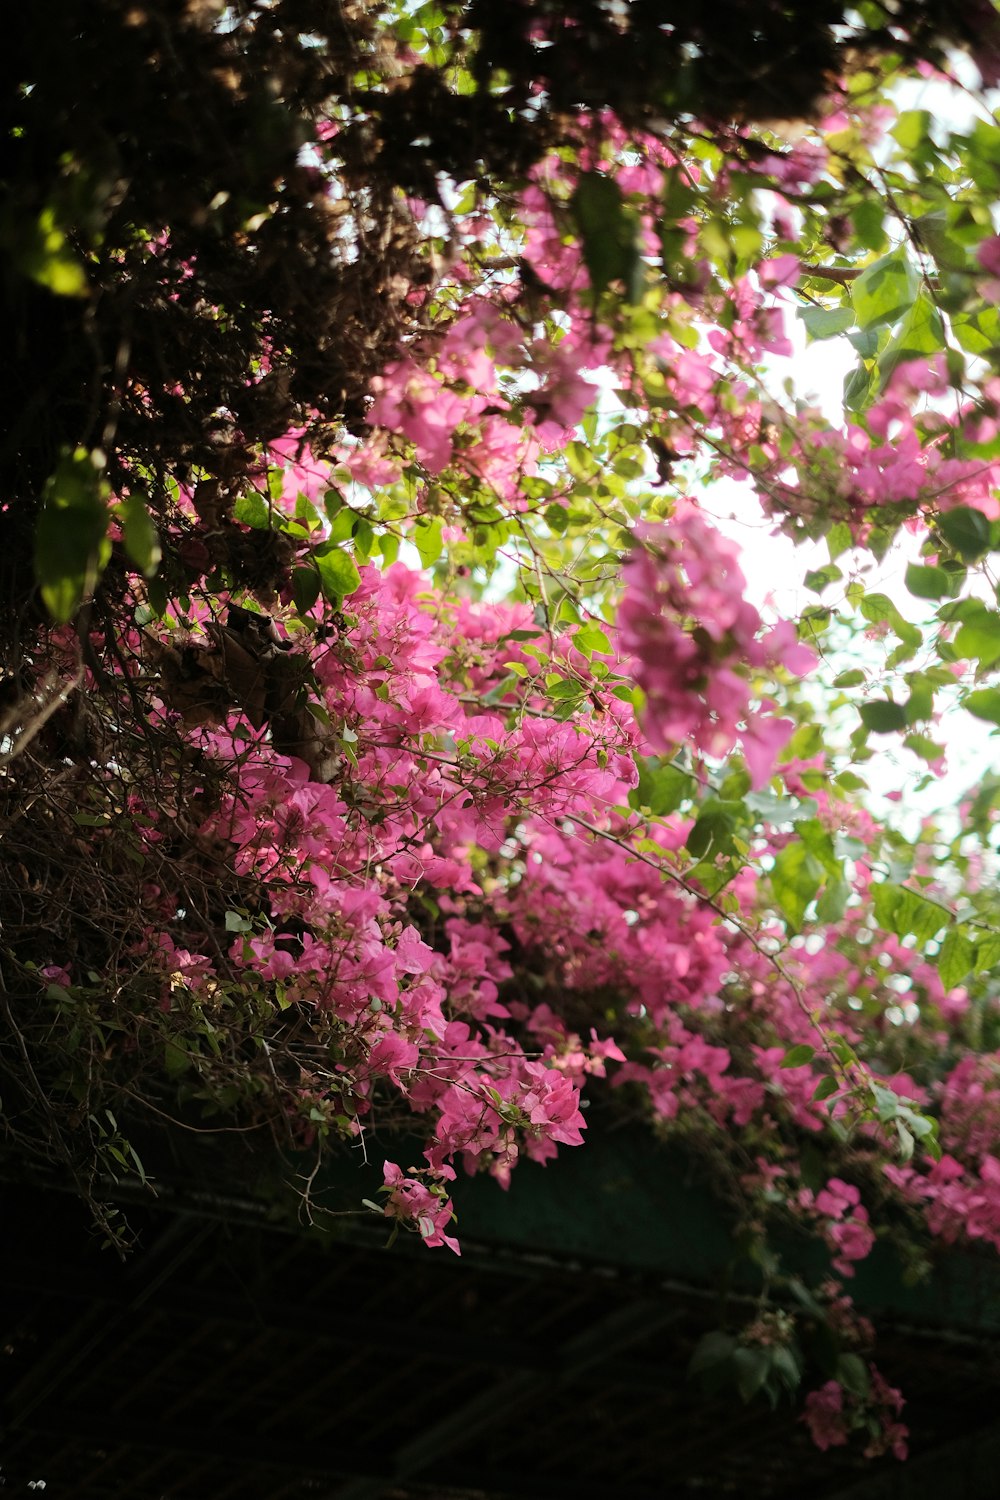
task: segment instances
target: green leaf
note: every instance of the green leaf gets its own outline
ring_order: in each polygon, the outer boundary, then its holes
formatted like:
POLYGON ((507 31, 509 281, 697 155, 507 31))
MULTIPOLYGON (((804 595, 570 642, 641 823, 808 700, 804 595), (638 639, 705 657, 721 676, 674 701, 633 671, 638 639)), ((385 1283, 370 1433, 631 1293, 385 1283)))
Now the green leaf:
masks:
POLYGON ((365 562, 369 559, 375 539, 374 529, 365 517, 359 516, 354 522, 352 533, 355 554, 365 562))
POLYGON ((834 854, 834 846, 831 834, 818 818, 814 817, 800 824, 799 833, 807 847, 822 863, 826 872, 839 876, 842 872, 834 854))
POLYGON ((983 936, 977 943, 974 968, 977 974, 987 972, 1000 963, 1000 934, 983 936))
MULTIPOLYGON (((870 250, 879 250, 886 242, 884 224, 886 212, 886 204, 879 195, 866 195, 853 205, 851 213, 856 235, 863 246, 870 250)), ((881 17, 873 24, 881 25, 881 17)))
POLYGON ((801 1367, 792 1350, 785 1345, 776 1345, 771 1349, 772 1361, 774 1370, 788 1390, 793 1391, 800 1385, 802 1376, 801 1367))
POLYGON ((867 1397, 870 1387, 870 1373, 864 1360, 856 1353, 844 1353, 839 1356, 836 1371, 836 1379, 843 1388, 863 1400, 867 1397))
MULTIPOLYGON (((350 540, 353 536, 357 518, 355 513, 351 507, 346 505, 340 507, 331 518, 326 533, 324 545, 331 547, 350 540)), ((304 530, 300 529, 296 534, 301 536, 309 534, 304 530)), ((284 529, 289 529, 286 522, 280 522, 284 529)))
POLYGON ((664 173, 664 185, 662 201, 663 220, 670 224, 689 215, 697 196, 697 191, 686 172, 677 167, 670 167, 664 173))
POLYGON ((828 1048, 838 1062, 845 1067, 855 1064, 858 1060, 857 1054, 849 1042, 841 1034, 834 1032, 827 1032, 826 1039, 828 1048))
POLYGON ((770 877, 774 898, 791 928, 796 931, 801 927, 806 910, 818 891, 825 874, 823 865, 803 842, 796 840, 786 845, 775 857, 770 877))
POLYGON ((872 394, 874 383, 874 372, 862 363, 845 378, 843 388, 843 401, 848 410, 856 413, 864 410, 872 394))
POLYGON ((234 505, 233 514, 236 521, 258 530, 268 529, 270 525, 270 510, 264 497, 255 490, 247 494, 241 495, 234 505))
POLYGON ((443 520, 440 516, 420 517, 413 528, 413 540, 418 552, 422 568, 429 568, 441 557, 443 549, 443 520))
POLYGON ((559 678, 553 682, 547 678, 546 692, 549 697, 557 701, 562 700, 569 700, 576 703, 582 698, 586 690, 584 684, 575 679, 569 678, 559 678))
POLYGON ((922 643, 922 635, 919 629, 904 617, 891 599, 885 593, 873 592, 862 596, 858 607, 864 618, 875 624, 887 623, 904 644, 916 647, 922 643))
POLYGON ((850 528, 845 522, 836 522, 830 527, 826 537, 830 557, 832 562, 844 552, 852 548, 854 544, 854 539, 850 528))
POLYGON ((815 307, 799 307, 799 316, 805 326, 810 340, 822 340, 841 334, 854 325, 855 315, 853 308, 849 306, 835 308, 815 307))
POLYGON ((863 723, 870 732, 881 733, 888 733, 905 728, 907 721, 904 707, 889 700, 877 700, 860 705, 859 712, 863 723))
POLYGON ((990 668, 1000 657, 1000 613, 988 609, 977 601, 969 601, 971 608, 956 634, 952 644, 958 657, 975 658, 979 661, 981 669, 990 668))
POLYGON ((164 1057, 164 1064, 167 1075, 171 1078, 176 1078, 188 1071, 191 1066, 191 1059, 185 1046, 179 1040, 169 1039, 165 1042, 164 1057))
POLYGON ((849 333, 848 339, 863 361, 868 362, 873 361, 883 346, 888 342, 890 334, 887 329, 880 330, 874 328, 863 331, 859 330, 849 333))
POLYGON ((360 575, 353 559, 338 547, 325 545, 315 550, 313 555, 320 573, 322 590, 326 597, 337 604, 346 596, 352 593, 360 584, 360 575))
POLYGON ((910 1161, 913 1157, 915 1146, 915 1141, 911 1132, 902 1120, 897 1120, 895 1124, 898 1138, 900 1159, 904 1162, 910 1161))
POLYGON ((883 390, 896 366, 909 360, 920 359, 942 351, 945 346, 944 326, 938 309, 927 295, 921 291, 907 313, 898 331, 878 360, 880 383, 883 390))
POLYGON ((914 109, 901 112, 891 134, 907 154, 912 152, 927 139, 930 133, 931 116, 929 111, 921 109, 914 109))
POLYGON ((807 572, 803 581, 806 588, 814 592, 820 593, 833 582, 840 580, 843 576, 840 568, 832 563, 818 569, 807 572))
POLYGON ((573 644, 576 649, 588 657, 598 654, 613 655, 613 649, 610 641, 604 631, 596 622, 592 621, 578 628, 573 637, 573 644))
POLYGON ((14 238, 13 257, 19 271, 58 296, 81 298, 88 296, 89 288, 85 266, 71 245, 51 206, 46 206, 33 224, 24 221, 12 237, 9 232, 4 238, 14 238))
POLYGON ((916 597, 935 600, 950 597, 952 593, 952 578, 943 568, 910 563, 906 568, 905 583, 908 591, 916 597))
POLYGON ((913 934, 922 946, 937 935, 950 919, 949 913, 936 903, 910 889, 904 889, 896 914, 897 932, 902 936, 913 934))
POLYGON ((126 552, 146 578, 157 572, 161 556, 159 536, 151 517, 144 497, 134 493, 121 503, 119 510, 123 523, 123 539, 126 552))
POLYGON ((936 904, 914 891, 892 883, 882 882, 873 885, 871 889, 875 917, 882 928, 901 937, 913 934, 922 945, 931 940, 950 921, 949 914, 936 904))
POLYGON ((320 573, 316 567, 304 565, 293 569, 291 576, 291 589, 294 605, 300 615, 306 615, 316 602, 322 590, 322 583, 320 573))
POLYGON ((1000 726, 1000 688, 977 689, 966 694, 962 701, 962 706, 976 717, 1000 726))
POLYGON ((568 511, 564 505, 554 502, 547 507, 544 514, 546 522, 550 529, 558 535, 564 535, 569 525, 568 511))
POLYGON ((587 171, 580 178, 570 200, 570 210, 580 235, 582 252, 594 293, 599 296, 616 280, 623 281, 628 292, 640 260, 636 240, 636 225, 634 217, 627 209, 622 191, 613 179, 601 173, 587 171))
POLYGON ((967 562, 974 562, 990 551, 990 523, 981 511, 968 507, 957 507, 940 514, 937 519, 937 528, 949 545, 967 562))
POLYGON ((801 822, 805 820, 816 820, 817 803, 812 799, 801 801, 788 797, 778 796, 766 790, 758 792, 748 792, 743 799, 746 807, 760 818, 775 825, 801 822))
POLYGON ((946 747, 936 742, 926 735, 915 733, 907 734, 903 741, 904 746, 931 765, 940 760, 945 753, 946 747))
POLYGON ((893 1122, 898 1116, 901 1105, 900 1097, 891 1089, 874 1082, 871 1086, 871 1092, 875 1105, 878 1118, 881 1123, 886 1124, 893 1122))
POLYGON ((731 852, 733 845, 733 837, 737 823, 737 815, 741 810, 740 804, 711 799, 705 803, 687 838, 686 847, 695 858, 702 859, 711 850, 713 854, 731 852))
POLYGON ((663 816, 675 811, 685 802, 690 800, 696 789, 696 783, 690 775, 679 768, 670 764, 658 766, 651 760, 647 759, 640 762, 638 784, 629 797, 630 805, 637 809, 646 808, 655 816, 663 816))
POLYGON ((899 247, 867 267, 854 282, 851 289, 852 303, 858 325, 864 329, 894 322, 910 309, 916 297, 919 284, 919 274, 903 247, 899 247))
POLYGON ((111 554, 107 533, 109 519, 108 488, 101 477, 104 463, 103 454, 79 448, 72 453, 65 450, 45 488, 35 539, 35 571, 44 602, 53 618, 61 624, 70 620, 83 600, 92 593, 111 554))
POLYGON ((795 732, 789 744, 789 749, 793 757, 803 759, 810 759, 821 752, 824 747, 824 733, 822 727, 815 723, 802 724, 795 732))
POLYGON ((748 1403, 764 1384, 771 1369, 772 1357, 770 1349, 755 1347, 737 1347, 732 1358, 738 1392, 744 1403, 748 1403))
POLYGON ((817 904, 817 920, 824 923, 838 923, 843 917, 851 892, 851 887, 847 881, 837 878, 827 882, 817 904))
POLYGON ((701 1375, 719 1366, 728 1366, 737 1347, 735 1337, 718 1330, 714 1330, 702 1336, 694 1351, 687 1370, 690 1377, 701 1375))
POLYGON ((936 964, 941 982, 947 992, 962 982, 973 968, 975 960, 975 950, 973 945, 958 928, 952 928, 946 936, 937 955, 936 964))
POLYGON ((834 1075, 828 1075, 821 1079, 812 1096, 814 1102, 822 1102, 840 1090, 840 1083, 834 1075))
POLYGON ((911 692, 904 707, 908 726, 931 719, 933 714, 935 691, 935 685, 928 677, 921 673, 910 673, 906 680, 911 692))
POLYGON ((980 307, 973 311, 954 316, 951 321, 955 339, 962 349, 973 355, 993 354, 1000 345, 1000 315, 995 307, 980 307))
POLYGON ((780 1065, 784 1069, 792 1069, 804 1066, 811 1062, 815 1054, 815 1049, 807 1044, 798 1044, 789 1049, 785 1054, 780 1065))

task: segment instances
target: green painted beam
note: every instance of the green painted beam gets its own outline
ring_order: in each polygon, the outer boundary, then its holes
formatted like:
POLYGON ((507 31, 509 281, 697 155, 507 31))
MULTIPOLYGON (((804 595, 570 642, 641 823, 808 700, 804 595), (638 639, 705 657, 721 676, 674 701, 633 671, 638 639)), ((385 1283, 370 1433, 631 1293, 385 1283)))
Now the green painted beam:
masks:
MULTIPOLYGON (((745 1258, 738 1263, 733 1237, 733 1215, 712 1190, 698 1161, 662 1147, 644 1131, 594 1128, 582 1150, 566 1151, 545 1167, 529 1162, 519 1163, 506 1193, 488 1178, 459 1179, 454 1192, 462 1240, 531 1255, 541 1253, 666 1277, 697 1286, 717 1285, 726 1277, 736 1289, 755 1290, 758 1274, 745 1258)), ((990 1251, 958 1246, 938 1252, 930 1279, 909 1286, 892 1247, 880 1244, 860 1267, 851 1289, 857 1303, 866 1312, 925 1330, 981 1337, 1000 1334, 1000 1258, 990 1251)), ((821 1246, 789 1239, 782 1256, 788 1269, 820 1275, 826 1263, 821 1246)))
MULTIPOLYGON (((529 1266, 536 1256, 655 1276, 710 1294, 724 1284, 751 1295, 759 1285, 759 1273, 733 1243, 735 1216, 715 1192, 704 1160, 658 1142, 649 1130, 634 1126, 617 1128, 612 1113, 594 1110, 584 1148, 563 1151, 546 1166, 522 1160, 505 1192, 488 1176, 468 1178, 460 1171, 453 1188, 464 1255, 508 1253, 529 1266)), ((930 1279, 909 1286, 892 1247, 880 1243, 859 1269, 851 1290, 860 1309, 934 1335, 980 1337, 1000 1334, 1000 1256, 968 1247, 940 1248, 930 1279)), ((171 1173, 159 1176, 160 1203, 182 1212, 236 1218, 282 1195, 289 1203, 296 1167, 286 1161, 279 1186, 270 1153, 235 1152, 229 1137, 186 1136, 171 1139, 175 1160, 171 1173), (230 1203, 233 1182, 241 1183, 247 1204, 230 1203)), ((396 1139, 381 1149, 369 1139, 367 1163, 354 1154, 333 1158, 313 1185, 314 1201, 335 1210, 330 1232, 348 1241, 378 1246, 387 1239, 385 1224, 362 1209, 362 1199, 378 1199, 383 1154, 403 1163, 421 1161, 420 1143, 396 1139)), ((791 1235, 781 1248, 784 1267, 812 1279, 822 1276, 828 1263, 821 1245, 791 1235)), ((399 1247, 425 1253, 404 1235, 399 1247)), ((305 1178, 313 1168, 314 1159, 299 1168, 305 1178)))

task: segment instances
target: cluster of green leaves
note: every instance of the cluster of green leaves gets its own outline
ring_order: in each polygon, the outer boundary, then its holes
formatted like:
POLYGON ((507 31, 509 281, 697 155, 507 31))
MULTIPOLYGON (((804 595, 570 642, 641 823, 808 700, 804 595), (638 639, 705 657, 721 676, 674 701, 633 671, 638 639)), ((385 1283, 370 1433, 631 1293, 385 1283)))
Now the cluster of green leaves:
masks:
MULTIPOLYGON (((705 1393, 715 1395, 733 1389, 745 1405, 761 1394, 774 1410, 782 1400, 793 1400, 807 1376, 817 1380, 835 1380, 862 1401, 869 1395, 870 1381, 868 1366, 826 1310, 797 1276, 779 1277, 787 1310, 760 1314, 737 1334, 719 1328, 704 1335, 695 1348, 688 1369, 689 1377, 698 1381, 705 1393)), ((774 1271, 769 1253, 757 1243, 750 1246, 752 1260, 764 1262, 765 1273, 774 1271)))
POLYGON ((827 247, 802 287, 810 303, 801 313, 809 338, 848 337, 859 360, 845 384, 845 405, 861 414, 884 389, 894 369, 903 361, 944 355, 950 377, 957 388, 982 369, 981 360, 996 369, 1000 360, 1000 323, 995 305, 981 294, 982 271, 974 256, 979 243, 993 233, 993 209, 998 187, 997 160, 1000 126, 993 118, 976 117, 968 128, 947 128, 926 109, 901 112, 889 136, 877 149, 834 137, 830 143, 840 154, 842 181, 834 195, 828 187, 812 205, 817 252, 831 216, 852 226, 851 239, 832 260, 827 247))

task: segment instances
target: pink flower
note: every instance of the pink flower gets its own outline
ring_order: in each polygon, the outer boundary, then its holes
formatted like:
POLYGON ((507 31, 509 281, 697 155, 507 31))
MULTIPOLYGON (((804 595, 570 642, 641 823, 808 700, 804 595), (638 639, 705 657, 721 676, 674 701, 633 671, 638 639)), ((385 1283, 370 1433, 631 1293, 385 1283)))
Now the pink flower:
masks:
POLYGON ((785 254, 763 262, 758 268, 758 274, 761 284, 770 291, 780 287, 796 285, 800 278, 800 263, 798 257, 792 254, 785 254))
POLYGON ((384 1189, 390 1192, 383 1211, 386 1217, 393 1218, 409 1225, 419 1233, 429 1248, 445 1246, 458 1255, 462 1254, 457 1239, 445 1233, 445 1228, 454 1218, 452 1203, 439 1186, 432 1186, 415 1176, 407 1176, 398 1165, 387 1160, 384 1164, 384 1189))
POLYGON ((741 736, 742 750, 750 776, 752 789, 758 790, 765 785, 772 775, 777 755, 788 741, 795 729, 794 721, 786 718, 777 718, 767 715, 755 715, 748 722, 741 736))
POLYGON ((400 433, 412 442, 419 458, 431 473, 436 474, 446 467, 451 458, 455 430, 462 422, 470 420, 487 404, 484 396, 460 396, 410 359, 391 362, 372 383, 378 394, 366 418, 370 424, 400 433))
POLYGON ((848 1212, 860 1204, 860 1193, 857 1187, 852 1184, 848 1184, 837 1178, 833 1178, 828 1182, 826 1187, 816 1195, 815 1206, 818 1212, 834 1219, 840 1219, 848 1212))
POLYGON ((994 235, 982 240, 976 250, 976 258, 980 266, 992 276, 1000 277, 1000 236, 994 235))
POLYGON ((798 645, 792 625, 782 621, 762 636, 762 621, 756 609, 744 597, 745 584, 735 545, 717 533, 691 504, 682 504, 666 525, 636 527, 639 544, 625 563, 625 591, 618 614, 622 650, 634 657, 634 677, 646 696, 644 727, 652 748, 668 754, 687 739, 710 755, 725 755, 741 737, 754 788, 762 786, 770 776, 776 755, 794 730, 792 721, 752 710, 748 671, 778 661, 794 672, 810 669, 816 658, 798 645))
POLYGON ((373 1047, 369 1056, 369 1065, 373 1073, 384 1073, 398 1087, 403 1087, 399 1074, 401 1069, 409 1071, 416 1065, 419 1059, 419 1050, 415 1044, 406 1040, 397 1034, 383 1034, 373 1047))
POLYGON ((846 1445, 848 1438, 848 1424, 843 1408, 843 1390, 836 1380, 831 1380, 818 1390, 811 1392, 806 1396, 804 1410, 801 1418, 807 1425, 813 1442, 822 1452, 834 1446, 846 1445))
POLYGON ((875 1244, 875 1235, 867 1221, 867 1215, 865 1209, 859 1209, 855 1217, 829 1226, 828 1237, 838 1252, 833 1261, 834 1268, 846 1276, 854 1276, 853 1263, 865 1259, 875 1244))

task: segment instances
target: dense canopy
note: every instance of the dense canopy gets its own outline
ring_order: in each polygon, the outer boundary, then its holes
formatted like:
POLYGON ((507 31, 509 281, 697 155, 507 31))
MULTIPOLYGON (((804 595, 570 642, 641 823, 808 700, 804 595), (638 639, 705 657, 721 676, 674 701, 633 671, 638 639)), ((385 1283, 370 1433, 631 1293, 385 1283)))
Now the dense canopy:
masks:
POLYGON ((942 1241, 1000 1242, 1000 1068, 993 837, 1000 778, 988 773, 953 817, 892 822, 871 762, 898 745, 899 792, 932 784, 948 757, 939 723, 1000 725, 996 552, 1000 552, 1000 130, 987 101, 1000 75, 1000 18, 989 1, 784 5, 775 0, 584 0, 364 5, 347 0, 56 0, 27 10, 4 51, 0 264, 8 342, 0 455, 0 801, 4 846, 0 886, 6 1170, 69 1179, 120 1244, 114 1183, 157 1176, 155 1124, 242 1132, 299 1162, 358 1145, 385 1161, 383 1202, 326 1205, 384 1214, 434 1247, 461 1245, 448 1194, 457 1171, 494 1173, 582 1145, 591 1097, 699 1153, 740 1212, 772 1299, 743 1330, 709 1336, 697 1361, 702 1377, 803 1404, 815 1441, 905 1454, 900 1395, 879 1374, 849 1280, 879 1238, 894 1241, 916 1276, 942 1241), (807 607, 785 619, 740 558, 739 524, 801 543, 807 607), (773 1235, 791 1222, 828 1251, 823 1274, 790 1305, 773 1235), (842 409, 801 386, 796 355, 809 341, 847 369, 842 409), (901 555, 906 587, 882 586, 877 562, 901 555))

